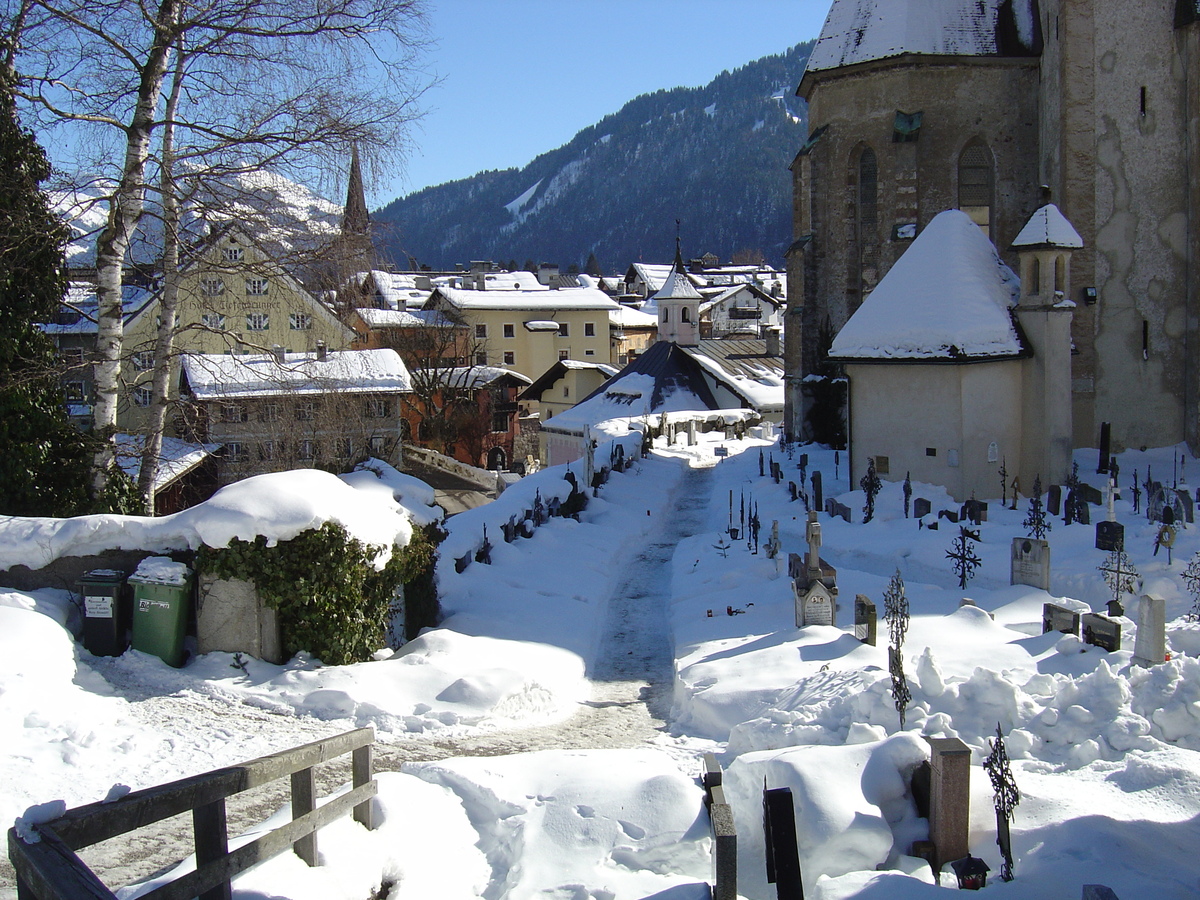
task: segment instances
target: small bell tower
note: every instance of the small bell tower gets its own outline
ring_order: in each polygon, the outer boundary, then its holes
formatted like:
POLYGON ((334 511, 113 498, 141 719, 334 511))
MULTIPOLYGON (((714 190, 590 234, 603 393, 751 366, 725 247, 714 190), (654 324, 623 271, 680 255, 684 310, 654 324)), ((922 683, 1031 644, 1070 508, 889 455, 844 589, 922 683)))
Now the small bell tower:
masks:
POLYGON ((658 341, 673 341, 681 346, 697 346, 699 341, 699 309, 702 297, 689 280, 682 258, 680 239, 677 234, 674 267, 662 287, 654 296, 659 318, 658 341))

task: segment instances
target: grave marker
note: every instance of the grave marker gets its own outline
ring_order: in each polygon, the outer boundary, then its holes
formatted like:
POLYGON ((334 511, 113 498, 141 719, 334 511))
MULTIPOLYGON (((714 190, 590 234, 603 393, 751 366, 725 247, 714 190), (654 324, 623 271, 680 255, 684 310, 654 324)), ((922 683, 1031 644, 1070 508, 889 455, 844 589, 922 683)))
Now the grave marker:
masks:
POLYGON ((801 876, 792 793, 790 788, 767 789, 763 789, 763 823, 765 843, 767 883, 775 883, 777 900, 803 900, 804 895, 801 876))
POLYGON ((1166 638, 1165 599, 1159 595, 1148 594, 1142 596, 1139 601, 1138 629, 1135 636, 1134 663, 1144 667, 1160 664, 1166 660, 1166 638))
POLYGON ((824 508, 824 502, 822 484, 822 479, 820 471, 814 471, 811 476, 811 482, 813 494, 812 508, 819 510, 824 508))
POLYGON ((917 497, 914 501, 913 509, 915 518, 921 519, 930 513, 932 508, 931 503, 928 499, 917 497))
POLYGON ((926 738, 931 747, 930 770, 929 833, 935 848, 934 872, 938 874, 943 864, 967 856, 969 849, 970 747, 958 738, 926 738))
POLYGON ((1085 643, 1099 647, 1109 652, 1115 652, 1121 650, 1121 623, 1110 617, 1097 613, 1086 613, 1081 618, 1082 637, 1085 643))
POLYGON ((1062 493, 1061 485, 1051 484, 1048 490, 1047 509, 1050 515, 1057 517, 1061 513, 1062 493))
POLYGON ((1101 422, 1099 455, 1097 473, 1108 473, 1111 463, 1111 456, 1110 452, 1111 444, 1111 424, 1108 422, 1101 422))
POLYGON ((877 612, 875 604, 866 595, 858 594, 855 599, 855 637, 861 642, 872 646, 876 646, 877 634, 877 612))
POLYGON ((1080 614, 1076 611, 1072 610, 1050 603, 1043 603, 1043 634, 1055 631, 1072 634, 1078 636, 1080 632, 1080 614))
POLYGON ((1037 587, 1043 590, 1049 590, 1050 578, 1050 549, 1048 541, 1025 537, 1012 538, 1010 565, 1010 585, 1023 584, 1037 587))

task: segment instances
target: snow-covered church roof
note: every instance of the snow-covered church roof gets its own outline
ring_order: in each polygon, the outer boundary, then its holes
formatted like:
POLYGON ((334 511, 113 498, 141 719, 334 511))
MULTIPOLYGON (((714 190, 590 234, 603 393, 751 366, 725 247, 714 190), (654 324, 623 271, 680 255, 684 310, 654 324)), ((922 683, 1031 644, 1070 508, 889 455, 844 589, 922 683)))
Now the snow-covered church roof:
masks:
POLYGON ((835 0, 807 64, 806 73, 909 54, 963 56, 1035 56, 1041 52, 1041 39, 1036 0, 835 0))
POLYGON ((1058 247, 1070 249, 1082 248, 1083 242, 1077 231, 1054 204, 1047 204, 1034 213, 1013 242, 1011 248, 1041 248, 1058 247))
POLYGON ((842 360, 961 360, 1015 356, 1024 351, 1010 312, 1019 297, 1019 279, 1000 259, 994 246, 967 214, 957 209, 941 212, 926 226, 842 328, 832 343, 830 357, 842 360))

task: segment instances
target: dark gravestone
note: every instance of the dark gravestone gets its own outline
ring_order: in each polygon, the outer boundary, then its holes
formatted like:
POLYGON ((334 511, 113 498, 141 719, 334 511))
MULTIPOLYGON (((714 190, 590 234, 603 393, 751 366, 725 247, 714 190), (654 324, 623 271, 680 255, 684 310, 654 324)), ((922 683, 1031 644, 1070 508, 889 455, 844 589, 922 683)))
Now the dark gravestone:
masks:
POLYGON ((851 511, 848 506, 838 503, 837 506, 837 513, 845 522, 850 523, 851 521, 851 511))
POLYGON ((825 512, 832 517, 837 515, 838 502, 833 497, 826 499, 825 508, 825 512))
POLYGON ((927 515, 931 512, 931 500, 919 497, 914 499, 913 506, 914 517, 920 519, 927 515))
POLYGON ((1085 613, 1081 619, 1082 638, 1085 642, 1110 652, 1115 652, 1121 650, 1121 623, 1104 615, 1096 613, 1085 613))
POLYGON ((1092 505, 1103 505, 1103 493, 1097 488, 1089 484, 1081 482, 1077 487, 1080 496, 1083 500, 1092 505))
POLYGON ((1181 510, 1183 521, 1189 524, 1194 523, 1194 504, 1191 494, 1185 490, 1176 490, 1176 502, 1175 507, 1178 515, 1181 510))
POLYGON ((1057 517, 1061 512, 1062 490, 1061 486, 1056 484, 1051 484, 1048 489, 1047 510, 1050 515, 1057 517))
POLYGON ((795 579, 806 573, 806 559, 803 555, 792 552, 788 556, 788 570, 789 578, 795 579))
POLYGON ((812 508, 819 510, 824 508, 824 503, 822 483, 822 477, 820 471, 814 471, 811 476, 811 480, 813 496, 812 503, 812 508))
POLYGON ((799 458, 798 467, 803 471, 807 470, 809 463, 809 458, 807 453, 802 453, 799 458))
POLYGON ((1103 521, 1096 523, 1096 533, 1095 548, 1107 552, 1124 550, 1124 525, 1118 522, 1103 521))
POLYGON ((796 483, 790 480, 788 484, 789 488, 790 501, 796 501, 798 498, 798 491, 796 483))
POLYGON ((973 524, 978 525, 987 520, 987 504, 981 501, 970 499, 962 505, 959 515, 961 519, 969 520, 973 524))
POLYGON ((1077 521, 1081 524, 1087 525, 1090 524, 1090 507, 1088 503, 1077 504, 1076 511, 1077 521))
POLYGON ((1051 603, 1044 603, 1043 608, 1043 634, 1054 631, 1072 634, 1079 636, 1080 631, 1080 617, 1079 613, 1051 603))
POLYGON ((473 554, 469 552, 461 557, 455 559, 455 569, 456 573, 461 573, 470 565, 473 554))
POLYGON ((875 604, 865 595, 859 593, 855 599, 854 610, 855 618, 854 623, 856 639, 868 645, 875 646, 877 637, 877 612, 875 604))
POLYGON ((1111 427, 1109 422, 1104 422, 1101 424, 1100 437, 1100 443, 1097 473, 1106 473, 1110 471, 1111 459, 1110 451, 1111 445, 1111 427))
POLYGON ((939 520, 944 518, 953 523, 959 523, 959 517, 958 513, 952 510, 940 510, 938 514, 939 520))
POLYGON ((763 819, 765 843, 767 883, 775 883, 777 900, 804 900, 792 795, 790 788, 764 789, 763 796, 763 819))

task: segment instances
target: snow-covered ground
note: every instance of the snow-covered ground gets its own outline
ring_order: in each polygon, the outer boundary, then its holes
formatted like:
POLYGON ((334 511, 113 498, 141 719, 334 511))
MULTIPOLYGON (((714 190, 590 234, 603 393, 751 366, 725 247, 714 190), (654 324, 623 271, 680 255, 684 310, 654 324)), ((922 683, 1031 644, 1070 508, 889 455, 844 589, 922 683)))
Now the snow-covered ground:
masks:
MULTIPOLYGON (((740 892, 753 900, 775 897, 762 865, 761 786, 792 787, 807 897, 928 897, 938 891, 927 865, 904 855, 925 830, 906 787, 908 774, 928 753, 924 736, 958 736, 972 748, 970 850, 999 870, 990 782, 980 765, 999 723, 1022 796, 1012 828, 1017 879, 988 888, 1011 898, 1078 898, 1082 883, 1108 883, 1122 899, 1196 897, 1200 888, 1200 679, 1200 628, 1181 619, 1193 603, 1179 576, 1200 548, 1200 526, 1181 529, 1171 557, 1152 551, 1157 528, 1117 501, 1129 553, 1148 590, 1166 597, 1171 660, 1148 670, 1130 664, 1135 622, 1125 621, 1124 651, 1108 654, 1060 634, 1040 635, 1041 603, 1065 596, 1102 612, 1107 598, 1092 526, 1053 524, 1051 592, 1008 585, 1009 543, 1024 532, 1025 499, 1012 512, 993 500, 976 549, 983 566, 962 591, 946 557, 958 526, 925 529, 903 514, 900 484, 886 482, 871 523, 861 524, 863 500, 829 450, 804 448, 830 495, 852 508, 852 524, 822 514, 823 557, 838 569, 839 626, 796 629, 785 554, 804 551, 804 510, 786 490, 798 463, 766 441, 727 442, 728 458, 717 458, 715 438, 689 449, 684 439, 610 479, 578 521, 553 519, 530 539, 504 544, 498 525, 542 496, 566 496, 561 467, 526 478, 493 503, 453 518, 439 577, 446 620, 386 659, 335 668, 301 656, 280 667, 212 653, 176 670, 134 650, 117 659, 92 657, 71 639, 77 617, 65 592, 0 592, 0 814, 7 823, 33 805, 61 799, 69 807, 103 798, 118 784, 142 788, 367 724, 377 728, 382 766, 415 759, 379 776, 379 828, 371 834, 346 818, 320 832, 322 865, 312 870, 289 854, 255 868, 234 883, 238 898, 364 898, 384 881, 395 882, 391 898, 700 898, 712 873, 711 846, 698 778, 702 751, 718 751, 739 835, 740 892), (891 698, 884 623, 877 648, 852 637, 852 598, 862 592, 877 602, 898 569, 914 614, 903 652, 913 698, 902 733, 891 698), (759 511, 764 545, 777 519, 784 550, 779 561, 723 538, 732 496, 735 520, 743 497, 759 511), (478 545, 486 524, 493 560, 456 574, 451 559, 478 545), (784 484, 759 475, 759 451, 784 465, 784 484), (489 738, 530 752, 478 755, 489 738)), ((1160 480, 1172 471, 1174 448, 1121 454, 1122 485, 1150 465, 1160 480)), ((59 530, 42 520, 24 546, 9 522, 4 557, 38 560, 59 530)), ((1099 486, 1095 451, 1077 453, 1081 477, 1099 486)), ((914 496, 956 510, 941 489, 914 484, 914 496)))

